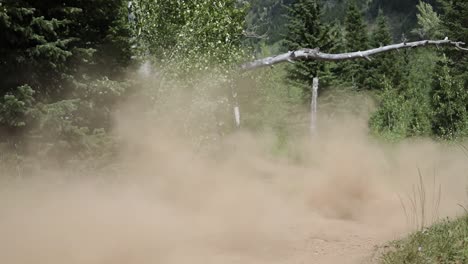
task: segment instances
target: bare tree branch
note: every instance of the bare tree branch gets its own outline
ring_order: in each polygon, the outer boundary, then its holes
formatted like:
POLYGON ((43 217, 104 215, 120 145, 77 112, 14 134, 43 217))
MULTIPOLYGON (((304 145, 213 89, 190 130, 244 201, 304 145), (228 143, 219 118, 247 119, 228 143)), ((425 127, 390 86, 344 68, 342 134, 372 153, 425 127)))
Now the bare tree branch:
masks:
POLYGON ((422 47, 430 45, 438 46, 441 45, 450 45, 455 46, 458 50, 468 51, 468 49, 460 47, 466 44, 463 42, 456 42, 446 39, 442 40, 426 40, 420 41, 399 43, 363 51, 359 51, 347 53, 332 54, 319 52, 319 49, 301 49, 296 51, 292 51, 275 56, 261 59, 241 65, 242 70, 251 70, 284 62, 291 62, 299 60, 310 60, 333 61, 350 60, 359 58, 371 60, 369 57, 377 54, 401 49, 410 48, 422 47))
POLYGON ((248 38, 261 39, 268 39, 268 35, 267 34, 259 35, 256 33, 252 31, 253 32, 249 31, 245 31, 244 29, 243 33, 244 37, 248 38))

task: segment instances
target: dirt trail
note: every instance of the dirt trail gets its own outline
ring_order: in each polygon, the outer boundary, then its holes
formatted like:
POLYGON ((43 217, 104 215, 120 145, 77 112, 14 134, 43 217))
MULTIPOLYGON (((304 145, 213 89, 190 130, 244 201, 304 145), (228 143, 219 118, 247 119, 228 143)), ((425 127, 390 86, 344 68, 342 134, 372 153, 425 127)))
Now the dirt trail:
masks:
POLYGON ((430 142, 413 142, 390 147, 385 147, 370 140, 362 130, 346 126, 346 135, 339 129, 331 129, 312 142, 304 141, 297 144, 298 161, 271 155, 266 143, 269 139, 240 133, 228 139, 216 149, 205 153, 192 151, 183 140, 165 131, 149 128, 135 130, 135 125, 122 124, 119 132, 127 143, 112 174, 98 177, 92 174, 69 178, 70 172, 44 173, 28 179, 2 180, 0 187, 0 262, 12 264, 134 264, 151 263, 170 264, 243 263, 288 263, 292 264, 313 263, 366 263, 372 255, 375 246, 400 236, 415 226, 412 215, 405 217, 399 196, 403 197, 404 204, 418 178, 418 167, 424 176, 427 192, 427 223, 434 216, 451 216, 457 213, 457 203, 466 202, 467 170, 466 157, 455 147, 446 147, 430 142), (442 199, 438 210, 433 210, 432 174, 435 170, 436 182, 442 186, 442 199))
POLYGON ((174 197, 156 198, 139 187, 133 190, 122 191, 119 187, 113 192, 103 191, 98 187, 93 191, 89 185, 67 187, 52 186, 30 189, 16 190, 14 194, 3 194, 1 205, 3 217, 0 221, 1 262, 10 263, 116 263, 128 264, 137 263, 299 263, 359 263, 371 254, 374 247, 397 234, 392 223, 372 224, 350 219, 343 220, 330 218, 294 207, 298 206, 251 193, 232 197, 218 196, 209 201, 181 201, 174 197), (172 201, 167 203, 161 200, 172 201))

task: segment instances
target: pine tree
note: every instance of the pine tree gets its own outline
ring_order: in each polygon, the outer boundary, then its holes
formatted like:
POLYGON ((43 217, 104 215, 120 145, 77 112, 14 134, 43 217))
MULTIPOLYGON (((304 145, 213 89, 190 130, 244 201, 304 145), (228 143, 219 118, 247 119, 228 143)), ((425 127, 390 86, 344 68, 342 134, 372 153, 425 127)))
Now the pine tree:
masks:
POLYGON ((96 77, 105 76, 114 79, 121 77, 122 74, 131 63, 131 56, 133 55, 131 39, 131 30, 128 21, 128 0, 95 0, 91 1, 87 0, 80 0, 76 1, 70 1, 74 7, 83 10, 76 14, 76 22, 69 25, 69 31, 78 40, 74 43, 74 47, 81 48, 90 48, 94 50, 92 61, 86 66, 88 70, 87 74, 97 73, 96 77))
MULTIPOLYGON (((372 61, 368 63, 368 69, 367 74, 368 78, 366 78, 364 86, 370 89, 382 90, 384 88, 383 81, 386 78, 392 87, 398 86, 402 81, 402 70, 398 68, 399 57, 393 52, 389 53, 385 53, 374 57, 372 61)), ((391 44, 392 42, 392 38, 387 20, 381 9, 376 21, 376 25, 371 37, 371 46, 376 48, 391 44)))
MULTIPOLYGON (((468 42, 468 2, 464 0, 439 0, 443 8, 443 13, 441 17, 442 25, 445 33, 448 38, 455 41, 459 41, 468 42)), ((453 74, 457 75, 459 74, 464 75, 463 79, 468 80, 468 56, 465 55, 465 53, 461 53, 457 50, 447 50, 445 53, 451 61, 454 70, 453 74)))
MULTIPOLYGON (((345 29, 346 33, 345 37, 346 43, 346 51, 350 52, 366 50, 368 48, 369 44, 367 33, 366 25, 364 21, 363 16, 357 5, 355 1, 351 1, 348 5, 345 20, 345 29)), ((366 61, 360 60, 356 60, 352 61, 349 61, 344 64, 345 70, 346 73, 344 77, 355 86, 359 88, 363 88, 365 80, 365 71, 368 64, 366 61)))
POLYGON ((390 32, 390 28, 388 24, 387 18, 385 16, 383 12, 380 8, 378 16, 376 20, 376 28, 373 32, 371 40, 372 46, 376 47, 391 44, 392 41, 392 37, 390 32))
POLYGON ((358 7, 355 1, 350 1, 346 14, 345 20, 346 38, 346 46, 348 52, 354 51, 365 50, 368 48, 369 40, 368 40, 366 24, 365 24, 361 10, 358 7))
POLYGON ((76 39, 68 34, 68 25, 70 24, 72 9, 67 6, 59 6, 57 12, 64 12, 63 17, 52 17, 48 8, 54 7, 50 5, 41 10, 41 3, 35 5, 23 0, 21 1, 6 1, 0 4, 1 19, 0 24, 1 39, 0 44, 0 63, 2 70, 0 74, 0 93, 3 112, 17 112, 15 116, 8 115, 3 117, 1 123, 3 130, 19 130, 14 128, 26 126, 24 113, 28 110, 17 111, 10 109, 22 104, 32 106, 19 98, 26 93, 43 100, 48 100, 64 92, 63 83, 66 79, 71 77, 66 63, 73 55, 70 45, 76 39), (13 98, 17 99, 19 104, 11 104, 13 98))
POLYGON ((130 32, 126 22, 126 1, 121 0, 109 2, 104 0, 92 1, 74 1, 70 4, 64 4, 60 1, 15 1, 9 0, 0 5, 1 18, 0 26, 2 41, 0 45, 0 62, 5 70, 0 72, 3 94, 24 84, 30 85, 39 95, 52 99, 61 97, 66 82, 77 81, 74 75, 84 73, 99 76, 105 75, 109 77, 122 73, 122 69, 129 64, 131 53, 129 39, 130 32))
POLYGON ((53 20, 47 19, 43 16, 36 16, 36 8, 32 7, 24 1, 10 1, 0 4, 2 21, 0 24, 1 35, 2 39, 0 43, 0 57, 2 68, 0 72, 0 76, 2 95, 15 89, 26 82, 36 87, 43 73, 48 73, 55 71, 64 67, 64 61, 72 55, 63 47, 72 40, 68 38, 64 38, 60 40, 57 37, 57 30, 66 25, 64 20, 53 20))
POLYGON ((123 0, 110 1, 102 0, 91 1, 87 0, 65 1, 4 0, 0 4, 0 74, 0 129, 15 134, 33 133, 33 127, 36 136, 42 136, 43 142, 74 138, 80 140, 88 134, 93 134, 95 129, 108 128, 110 124, 110 112, 113 105, 125 91, 125 86, 120 80, 120 76, 131 61, 130 29, 127 20, 127 1, 123 0))
MULTIPOLYGON (((318 0, 299 0, 288 9, 289 12, 288 31, 285 42, 286 48, 291 51, 297 50, 303 48, 318 48, 322 51, 326 52, 332 48, 334 43, 329 34, 330 28, 321 22, 321 8, 318 0)), ((301 87, 304 92, 306 101, 310 96, 310 89, 314 77, 322 77, 327 74, 325 64, 317 61, 301 61, 296 63, 289 68, 287 77, 290 82, 301 87)))

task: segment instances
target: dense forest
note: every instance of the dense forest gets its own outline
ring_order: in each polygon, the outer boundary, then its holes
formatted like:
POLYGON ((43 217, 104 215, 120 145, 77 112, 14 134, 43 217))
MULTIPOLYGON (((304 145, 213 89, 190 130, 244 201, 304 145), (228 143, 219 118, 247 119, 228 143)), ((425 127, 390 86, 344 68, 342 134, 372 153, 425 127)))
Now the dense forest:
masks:
POLYGON ((65 153, 80 157, 103 156, 112 151, 116 139, 112 137, 113 115, 128 98, 141 98, 142 115, 156 115, 166 104, 165 95, 187 92, 192 95, 188 101, 190 112, 181 122, 190 122, 202 116, 205 121, 199 130, 221 136, 236 129, 232 117, 232 106, 240 105, 242 110, 242 127, 258 131, 269 128, 284 136, 285 130, 290 130, 295 111, 309 104, 312 77, 320 77, 321 91, 363 93, 375 99, 377 107, 369 119, 370 130, 377 137, 389 140, 397 140, 409 137, 428 137, 453 140, 465 137, 468 131, 468 53, 448 47, 414 49, 391 52, 374 57, 372 61, 358 60, 331 63, 308 61, 245 73, 238 72, 241 63, 281 52, 303 48, 319 48, 323 52, 336 53, 363 50, 403 41, 449 38, 454 41, 468 41, 468 3, 463 0, 323 0, 252 0, 248 1, 226 0, 213 1, 201 0, 188 1, 156 0, 85 0, 63 1, 1 0, 0 5, 0 128, 2 146, 23 154, 29 152, 66 159, 65 153), (216 86, 217 92, 208 91, 216 86))

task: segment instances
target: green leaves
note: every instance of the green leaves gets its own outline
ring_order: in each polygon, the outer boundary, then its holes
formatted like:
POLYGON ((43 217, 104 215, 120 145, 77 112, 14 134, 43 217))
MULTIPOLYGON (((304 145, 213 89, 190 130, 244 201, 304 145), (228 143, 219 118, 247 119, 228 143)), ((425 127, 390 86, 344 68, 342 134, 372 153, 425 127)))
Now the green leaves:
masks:
MULTIPOLYGON (((448 55, 448 59, 444 57, 441 61, 441 53, 429 49, 406 53, 394 54, 390 53, 377 57, 375 61, 371 62, 370 77, 368 81, 371 87, 379 87, 379 79, 387 79, 391 82, 382 94, 380 109, 374 114, 370 122, 372 129, 385 137, 394 137, 398 138, 429 135, 444 139, 454 139, 461 138, 467 135, 468 127, 468 94, 466 73, 466 57, 460 51, 450 50, 444 50, 448 55), (399 120, 401 126, 396 126, 392 120, 399 120), (438 66, 434 70, 434 62, 438 62, 438 66), (387 91, 391 86, 392 92, 387 91)), ((453 0, 451 5, 444 5, 445 16, 440 20, 438 14, 434 12, 430 5, 422 2, 418 5, 418 23, 419 27, 415 32, 421 37, 441 37, 441 22, 445 25, 447 36, 451 34, 461 36, 465 30, 462 25, 465 21, 459 16, 468 10, 468 5, 453 0), (447 27, 448 23, 455 23, 460 26, 456 29, 447 27)), ((374 34, 374 40, 378 38, 383 39, 383 31, 378 29, 374 34)), ((383 27, 378 22, 378 28, 383 27)))
POLYGON ((398 91, 394 86, 393 88, 387 79, 383 79, 384 85, 384 89, 379 98, 380 104, 379 108, 372 116, 369 122, 372 131, 376 134, 388 140, 398 140, 407 137, 410 115, 410 104, 398 91))
POLYGON ((458 137, 467 135, 468 125, 468 90, 465 82, 459 78, 453 76, 451 71, 446 62, 439 66, 438 66, 436 78, 434 82, 434 89, 432 93, 432 103, 434 110, 434 118, 433 129, 435 134, 443 138, 450 139, 454 139, 458 137))
POLYGON ((429 4, 422 1, 421 0, 417 6, 418 11, 417 17, 418 23, 418 27, 411 32, 417 34, 420 38, 425 39, 438 39, 444 37, 442 31, 441 24, 441 20, 439 16, 433 9, 432 5, 429 4))
POLYGON ((228 65, 240 59, 240 46, 243 35, 244 25, 244 20, 246 13, 245 5, 241 4, 234 0, 220 0, 216 1, 200 0, 189 1, 163 0, 151 1, 145 0, 131 1, 136 19, 136 30, 139 43, 140 53, 143 56, 149 52, 154 58, 159 63, 176 65, 177 70, 182 70, 182 76, 193 70, 204 70, 212 64, 221 65, 228 65))

